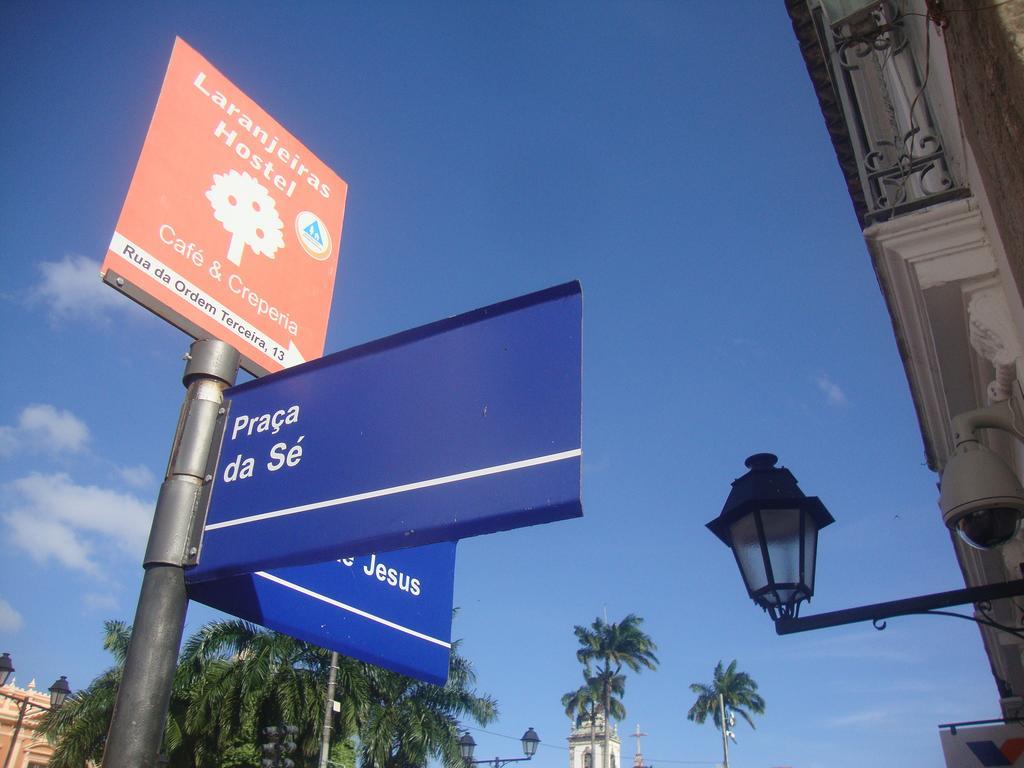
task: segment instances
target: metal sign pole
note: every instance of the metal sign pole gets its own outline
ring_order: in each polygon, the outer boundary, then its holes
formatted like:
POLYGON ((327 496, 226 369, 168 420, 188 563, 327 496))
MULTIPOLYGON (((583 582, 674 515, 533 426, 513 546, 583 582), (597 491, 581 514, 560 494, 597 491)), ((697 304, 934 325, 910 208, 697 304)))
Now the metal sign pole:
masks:
POLYGON ((198 544, 190 541, 194 515, 206 477, 207 465, 222 410, 223 391, 234 383, 239 363, 239 353, 225 342, 202 339, 192 344, 182 379, 188 391, 181 412, 164 481, 160 490, 143 565, 145 571, 129 647, 102 763, 105 768, 156 768, 188 604, 184 581, 183 563, 198 544))

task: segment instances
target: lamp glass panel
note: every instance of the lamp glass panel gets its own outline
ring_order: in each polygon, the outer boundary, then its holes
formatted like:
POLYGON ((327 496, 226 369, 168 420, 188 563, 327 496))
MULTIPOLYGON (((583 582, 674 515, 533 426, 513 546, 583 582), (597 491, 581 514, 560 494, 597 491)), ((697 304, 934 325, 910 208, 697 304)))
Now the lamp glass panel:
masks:
POLYGON ((805 517, 804 550, 804 583, 806 586, 809 594, 813 594, 815 574, 816 552, 816 547, 818 531, 817 525, 812 515, 808 514, 805 517))
POLYGON ((761 518, 773 576, 775 584, 795 584, 799 582, 800 570, 800 509, 771 509, 761 511, 761 518))
POLYGON ((752 513, 736 520, 730 526, 730 538, 733 550, 748 590, 752 593, 764 588, 767 584, 767 575, 754 514, 752 513))

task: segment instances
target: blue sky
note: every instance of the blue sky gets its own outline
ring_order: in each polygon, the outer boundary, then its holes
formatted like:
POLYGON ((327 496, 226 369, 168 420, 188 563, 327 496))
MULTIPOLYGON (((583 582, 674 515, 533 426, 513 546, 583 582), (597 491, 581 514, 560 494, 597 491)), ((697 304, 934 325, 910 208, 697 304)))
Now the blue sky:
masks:
MULTIPOLYGON (((716 661, 734 659, 759 682, 768 706, 755 731, 739 726, 735 766, 933 766, 941 760, 936 723, 997 716, 997 694, 973 624, 923 616, 894 620, 883 633, 864 625, 780 638, 745 594, 730 553, 702 526, 717 514, 747 454, 771 450, 837 517, 821 538, 817 592, 808 614, 963 586, 940 515, 891 327, 783 3, 732 3, 141 3, 5 3, 0 10, 0 211, 0 313, 7 364, 0 380, 0 645, 14 657, 20 683, 47 685, 61 673, 80 688, 109 663, 100 646, 104 618, 132 619, 149 519, 183 393, 179 380, 188 337, 101 285, 97 275, 147 129, 175 35, 179 34, 349 182, 348 202, 327 352, 578 277, 584 290, 584 519, 462 541, 458 548, 455 632, 478 671, 480 688, 499 699, 501 719, 475 736, 480 755, 514 755, 527 725, 542 736, 537 768, 564 766, 567 724, 558 699, 580 682, 571 626, 636 612, 659 647, 660 669, 628 677, 623 733, 642 725, 646 763, 711 765, 721 757, 717 732, 685 721, 691 682, 709 680, 716 661)), ((214 614, 194 606, 189 631, 214 614)))

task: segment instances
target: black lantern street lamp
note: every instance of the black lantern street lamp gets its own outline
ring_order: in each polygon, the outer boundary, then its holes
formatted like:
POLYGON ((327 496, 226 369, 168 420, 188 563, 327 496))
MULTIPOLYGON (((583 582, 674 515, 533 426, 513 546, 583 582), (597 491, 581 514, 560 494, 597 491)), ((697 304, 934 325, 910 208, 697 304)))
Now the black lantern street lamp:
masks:
POLYGON ((804 496, 790 470, 775 467, 777 456, 762 452, 746 459, 748 472, 733 482, 732 489, 719 517, 707 524, 708 528, 732 550, 750 597, 770 614, 780 635, 871 620, 877 629, 885 629, 885 619, 910 614, 946 615, 965 619, 1008 632, 1024 640, 1024 632, 1000 624, 989 617, 976 617, 939 610, 944 608, 975 603, 984 611, 991 600, 1024 595, 1024 579, 868 605, 811 616, 798 617, 800 603, 813 595, 818 531, 835 521, 818 498, 804 496))
MULTIPOLYGON (((66 676, 62 676, 49 687, 50 699, 50 706, 47 707, 31 702, 29 696, 21 697, 0 692, 0 696, 19 703, 18 716, 3 764, 3 768, 7 768, 10 764, 26 712, 30 706, 42 710, 55 710, 61 707, 71 691, 66 676)), ((15 670, 9 653, 5 652, 0 657, 0 686, 6 685, 13 675, 15 670)))
POLYGON ((474 760, 473 756, 476 745, 475 741, 467 730, 459 740, 460 752, 462 759, 467 766, 483 764, 488 764, 496 768, 500 768, 507 763, 531 760, 535 754, 540 741, 539 737, 534 729, 530 727, 521 738, 522 747, 525 757, 517 758, 500 758, 496 757, 492 759, 474 760))
POLYGON ((464 762, 471 763, 476 745, 475 741, 468 731, 465 731, 459 741, 461 756, 464 762))
POLYGON ((526 759, 532 758, 536 753, 540 740, 538 735, 534 729, 530 727, 521 738, 521 742, 524 754, 526 755, 526 759))
POLYGON ((0 658, 0 686, 6 685, 13 675, 15 670, 9 652, 4 652, 0 658))
POLYGON ((54 710, 59 709, 63 704, 70 691, 70 687, 66 676, 61 675, 59 679, 54 682, 49 689, 50 697, 50 708, 54 710))
POLYGON ((835 521, 818 497, 806 497, 789 469, 775 467, 778 458, 769 452, 750 456, 745 463, 749 471, 735 481, 719 517, 707 524, 708 528, 733 551, 750 597, 775 619, 797 617, 801 601, 810 599, 813 594, 818 531, 835 521))

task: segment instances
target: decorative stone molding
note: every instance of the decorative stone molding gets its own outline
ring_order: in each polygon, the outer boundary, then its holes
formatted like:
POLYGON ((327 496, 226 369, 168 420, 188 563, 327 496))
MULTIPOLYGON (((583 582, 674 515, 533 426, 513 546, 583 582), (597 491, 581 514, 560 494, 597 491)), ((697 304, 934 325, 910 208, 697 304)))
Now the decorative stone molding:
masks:
POLYGON ((971 289, 991 284, 998 275, 997 263, 978 207, 973 199, 950 201, 865 228, 865 241, 871 253, 893 322, 894 330, 916 406, 929 466, 937 472, 944 464, 952 443, 949 431, 950 402, 958 410, 967 410, 975 399, 974 384, 962 372, 973 370, 966 309, 971 289))
MULTIPOLYGON (((1000 266, 977 201, 971 198, 941 204, 865 228, 864 233, 893 322, 894 330, 918 414, 929 467, 940 473, 953 444, 949 421, 955 414, 986 405, 990 399, 1005 399, 1022 363, 1022 334, 1013 319, 1010 302, 1015 283, 1000 266)), ((979 552, 953 542, 967 583, 973 585, 1003 581, 1020 572, 1019 564, 1024 558, 1024 541, 1014 540, 997 551, 979 552)), ((996 678, 1014 682, 1011 688, 1019 688, 1024 672, 1019 646, 1010 635, 985 632, 984 636, 996 678)), ((997 620, 1013 626, 1022 618, 1014 605, 997 605, 997 620)), ((991 447, 1012 462, 1016 446, 996 434, 991 447)))
POLYGON ((1016 363, 1022 354, 1022 347, 1018 331, 1013 321, 1003 288, 997 284, 978 290, 972 294, 967 305, 971 345, 978 354, 990 362, 996 368, 996 378, 989 386, 989 398, 993 401, 1006 400, 1010 394, 1010 388, 1016 375, 1016 363))

